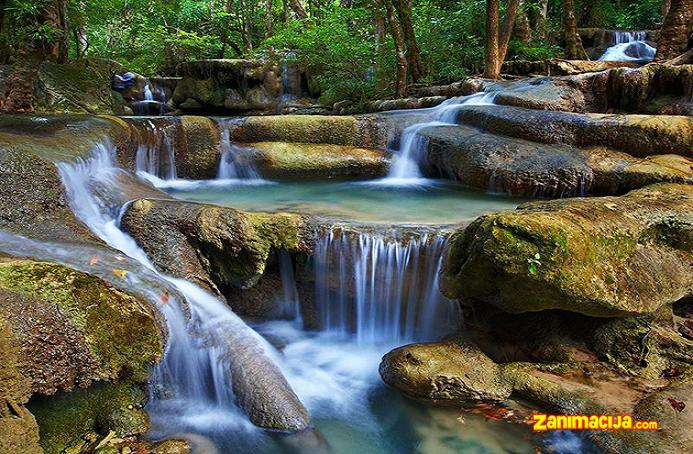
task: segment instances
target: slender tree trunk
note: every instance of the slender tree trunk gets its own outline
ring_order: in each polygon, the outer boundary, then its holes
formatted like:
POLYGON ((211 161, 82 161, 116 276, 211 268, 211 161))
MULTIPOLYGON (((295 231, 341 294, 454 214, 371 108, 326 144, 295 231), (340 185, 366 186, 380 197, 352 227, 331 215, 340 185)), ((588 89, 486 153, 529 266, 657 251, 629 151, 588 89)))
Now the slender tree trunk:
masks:
POLYGON ((300 0, 288 0, 291 8, 297 16, 299 19, 303 20, 308 18, 308 15, 306 11, 302 5, 301 6, 300 0))
POLYGON ((671 0, 671 5, 662 27, 659 35, 656 55, 655 60, 661 62, 675 58, 687 51, 689 40, 693 31, 693 0, 671 0))
POLYGON ((540 0, 536 11, 534 17, 534 34, 536 38, 542 40, 546 39, 546 23, 548 12, 548 0, 540 0))
POLYGON ((520 0, 509 0, 506 11, 503 19, 503 23, 500 32, 498 46, 499 47, 498 56, 499 60, 498 64, 499 70, 507 54, 507 50, 514 26, 519 6, 520 0))
POLYGON ((58 50, 57 63, 67 63, 69 56, 69 48, 70 36, 69 32, 70 28, 68 19, 67 4, 67 0, 58 0, 57 3, 58 22, 61 32, 61 36, 58 45, 58 50))
POLYGON ((581 39, 577 30, 577 23, 574 10, 574 4, 573 0, 563 0, 563 24, 565 36, 565 58, 572 60, 587 60, 588 58, 586 53, 582 45, 581 39))
POLYGON ((662 17, 665 19, 671 7, 671 0, 663 0, 661 9, 662 17))
POLYGON ((265 5, 265 31, 266 37, 270 37, 272 34, 272 12, 273 0, 266 0, 265 5))
POLYGON ((245 0, 239 0, 241 28, 241 33, 245 52, 252 51, 253 48, 250 34, 249 25, 249 21, 247 17, 247 13, 245 0))
POLYGON ((499 12, 500 4, 499 0, 487 0, 486 35, 485 58, 485 66, 484 77, 494 79, 499 79, 502 64, 505 58, 516 17, 519 0, 510 0, 507 7, 503 20, 502 28, 499 26, 500 16, 499 12))
POLYGON ((515 23, 513 34, 516 40, 521 42, 526 45, 531 44, 532 38, 532 32, 530 24, 526 10, 526 4, 523 4, 518 10, 516 18, 515 23))
POLYGON ((408 68, 414 82, 416 83, 425 76, 426 70, 421 57, 420 49, 417 43, 413 26, 412 11, 412 0, 396 0, 396 6, 404 40, 407 48, 407 54, 408 68))
POLYGON ((398 18, 393 4, 393 0, 384 0, 389 26, 390 32, 394 42, 397 61, 397 71, 395 91, 396 98, 402 98, 406 96, 407 92, 408 61, 406 55, 406 46, 402 34, 398 18))
MULTIPOLYGON (((386 36, 386 26, 382 0, 374 0, 374 35, 376 51, 378 58, 376 65, 377 69, 385 60, 385 54, 386 48, 385 44, 386 36)), ((384 90, 387 86, 387 81, 382 71, 376 71, 376 76, 378 80, 378 84, 377 85, 379 90, 384 90)))
POLYGON ((500 4, 499 0, 487 0, 486 7, 486 33, 485 56, 485 64, 484 77, 492 79, 496 79, 500 78, 500 67, 498 37, 499 33, 499 10, 500 4))

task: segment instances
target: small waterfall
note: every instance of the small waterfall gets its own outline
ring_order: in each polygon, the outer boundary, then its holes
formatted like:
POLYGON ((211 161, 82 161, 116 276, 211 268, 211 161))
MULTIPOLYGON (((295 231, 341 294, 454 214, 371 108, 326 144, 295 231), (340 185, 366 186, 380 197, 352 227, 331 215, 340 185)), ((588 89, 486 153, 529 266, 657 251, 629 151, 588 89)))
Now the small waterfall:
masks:
POLYGON ((447 245, 447 236, 435 234, 404 238, 389 237, 383 234, 347 231, 337 228, 331 228, 318 234, 313 262, 315 277, 315 307, 322 330, 355 337, 359 344, 372 344, 380 342, 399 344, 406 342, 436 339, 460 326, 459 308, 440 294, 438 281, 443 255, 447 245))
POLYGON ((379 182, 386 185, 398 185, 417 184, 422 182, 421 164, 426 155, 427 147, 427 140, 418 133, 423 129, 429 127, 451 125, 456 124, 457 113, 461 106, 468 105, 493 105, 497 92, 491 91, 478 93, 468 96, 452 98, 429 110, 429 120, 409 126, 402 132, 399 149, 387 175, 388 176, 379 182))
POLYGON ((151 88, 151 84, 147 81, 144 88, 144 100, 147 101, 155 101, 154 93, 153 92, 151 88))
POLYGON ((614 45, 608 48, 599 59, 601 61, 651 61, 654 57, 657 50, 646 42, 647 33, 643 31, 626 32, 624 31, 613 31, 614 41, 614 45))
POLYGON ((137 148, 136 157, 136 171, 142 176, 146 177, 153 176, 159 179, 168 180, 173 180, 177 178, 175 160, 175 149, 171 134, 175 133, 170 126, 159 127, 151 120, 144 120, 144 127, 137 128, 140 135, 140 143, 137 148))
POLYGON ((218 123, 221 135, 220 141, 221 147, 221 153, 217 176, 217 180, 235 180, 239 179, 254 180, 261 180, 262 178, 260 173, 253 161, 254 149, 247 147, 242 147, 232 142, 231 133, 233 128, 238 122, 237 118, 229 120, 219 120, 218 123))
MULTIPOLYGON (((147 408, 153 423, 154 436, 169 437, 192 431, 215 434, 220 432, 241 434, 256 430, 236 403, 235 389, 236 381, 231 379, 232 372, 240 372, 243 365, 236 362, 239 356, 245 360, 252 358, 261 369, 266 381, 282 375, 274 362, 277 356, 276 351, 217 298, 190 282, 159 273, 136 242, 119 228, 119 207, 114 207, 98 197, 93 187, 110 187, 113 192, 118 190, 115 177, 122 170, 116 167, 113 160, 115 149, 107 143, 95 147, 94 154, 90 159, 73 163, 60 163, 58 167, 66 189, 70 205, 76 216, 107 244, 138 262, 165 287, 175 289, 170 295, 183 295, 189 311, 189 317, 174 296, 162 302, 160 293, 151 296, 164 315, 169 331, 169 336, 164 359, 156 367, 151 379, 151 393, 147 408)), ((282 393, 285 389, 275 386, 275 392, 282 393)), ((249 375, 259 370, 248 370, 249 375)))

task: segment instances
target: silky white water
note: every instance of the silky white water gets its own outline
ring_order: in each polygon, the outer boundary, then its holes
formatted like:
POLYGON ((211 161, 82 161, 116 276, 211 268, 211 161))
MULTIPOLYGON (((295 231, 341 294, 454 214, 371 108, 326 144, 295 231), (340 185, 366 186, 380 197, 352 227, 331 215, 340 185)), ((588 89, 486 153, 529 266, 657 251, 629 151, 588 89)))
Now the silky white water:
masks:
POLYGON ((118 189, 114 178, 120 170, 113 165, 113 147, 98 144, 91 159, 69 163, 60 163, 58 167, 64 182, 71 207, 78 218, 106 243, 136 261, 185 298, 189 319, 185 315, 184 308, 174 303, 159 304, 168 324, 169 336, 165 357, 155 369, 151 381, 152 392, 147 408, 151 418, 154 436, 178 436, 189 431, 211 432, 232 430, 235 434, 258 431, 236 405, 229 376, 234 349, 242 349, 259 358, 264 358, 264 366, 270 367, 279 354, 265 340, 251 329, 220 300, 192 283, 158 273, 146 255, 133 239, 119 229, 117 209, 109 206, 97 197, 92 190, 92 185, 111 186, 113 191, 118 189))
POLYGON ((642 31, 634 32, 627 32, 613 31, 614 41, 614 45, 608 48, 599 59, 601 61, 651 61, 654 57, 656 53, 656 49, 646 42, 647 33, 642 31))
POLYGON ((421 166, 426 155, 427 140, 418 133, 424 128, 456 124, 457 113, 461 106, 480 105, 493 105, 497 92, 481 92, 472 95, 452 98, 445 101, 438 106, 428 109, 419 109, 417 115, 425 111, 426 120, 410 126, 403 130, 400 139, 400 145, 386 178, 381 179, 372 183, 387 186, 399 186, 424 185, 429 184, 429 180, 423 177, 421 166))
POLYGON ((262 178, 260 173, 253 161, 254 149, 247 147, 243 147, 232 142, 231 135, 232 128, 237 124, 237 120, 233 119, 221 119, 217 121, 221 134, 220 142, 221 146, 221 155, 217 175, 217 180, 247 180, 261 182, 262 178))

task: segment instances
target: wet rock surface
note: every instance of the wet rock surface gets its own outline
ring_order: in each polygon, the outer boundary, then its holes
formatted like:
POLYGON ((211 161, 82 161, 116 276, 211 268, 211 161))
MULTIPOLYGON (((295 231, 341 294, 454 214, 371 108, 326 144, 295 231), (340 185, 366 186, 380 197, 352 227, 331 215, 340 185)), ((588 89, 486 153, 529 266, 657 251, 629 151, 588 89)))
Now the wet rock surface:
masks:
POLYGON ((689 183, 693 181, 693 163, 690 159, 675 155, 652 156, 645 158, 638 158, 606 148, 580 148, 569 145, 557 144, 553 145, 499 136, 468 127, 451 125, 424 128, 418 133, 428 141, 423 166, 432 174, 456 180, 470 187, 521 196, 540 197, 565 197, 592 194, 619 194, 657 182, 689 183))
POLYGON ((648 313, 690 294, 693 283, 691 239, 691 220, 693 216, 693 185, 654 185, 619 197, 564 200, 523 204, 516 211, 482 217, 473 222, 467 229, 456 233, 445 263, 444 291, 448 296, 458 298, 469 303, 490 304, 508 312, 518 313, 552 309, 562 309, 593 316, 618 316, 648 313))
POLYGON ((254 149, 251 159, 257 162, 261 173, 265 178, 276 179, 319 178, 375 178, 385 175, 389 162, 382 150, 326 144, 315 144, 276 142, 259 142, 245 145, 254 149))

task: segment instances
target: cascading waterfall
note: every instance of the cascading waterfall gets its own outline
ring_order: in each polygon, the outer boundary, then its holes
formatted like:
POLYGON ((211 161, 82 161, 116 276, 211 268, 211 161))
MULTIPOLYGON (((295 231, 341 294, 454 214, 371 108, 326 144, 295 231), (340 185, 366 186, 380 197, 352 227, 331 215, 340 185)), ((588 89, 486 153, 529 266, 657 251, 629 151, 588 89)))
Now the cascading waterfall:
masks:
POLYGON ((172 132, 169 127, 159 127, 151 120, 144 120, 144 128, 138 128, 141 139, 138 145, 136 155, 136 169, 138 174, 144 178, 151 180, 151 177, 164 180, 173 180, 177 178, 175 158, 175 153, 174 142, 171 137, 172 132))
POLYGON ((222 148, 217 176, 217 180, 236 180, 240 179, 249 180, 261 180, 262 178, 260 173, 253 161, 254 149, 247 147, 242 147, 234 143, 231 138, 231 133, 238 121, 237 119, 223 119, 218 121, 219 129, 221 134, 220 143, 222 148))
POLYGON ((407 127, 401 134, 399 150, 386 178, 379 181, 380 184, 389 185, 396 185, 419 184, 426 181, 422 178, 421 165, 426 155, 427 140, 418 133, 423 129, 429 127, 451 125, 456 124, 456 115, 461 106, 468 105, 493 105, 497 92, 492 91, 477 93, 472 95, 453 98, 445 101, 438 106, 428 109, 428 120, 407 127))
POLYGON ((167 437, 189 432, 240 434, 256 430, 247 417, 236 405, 230 374, 233 369, 234 354, 239 354, 259 358, 265 368, 262 373, 280 374, 273 361, 277 359, 276 351, 260 336, 251 329, 221 301, 192 283, 158 273, 141 248, 119 228, 119 208, 111 206, 96 195, 93 186, 111 186, 112 190, 117 191, 116 175, 121 171, 113 163, 114 148, 106 144, 96 146, 92 158, 74 163, 60 163, 58 167, 66 189, 70 205, 77 217, 108 245, 140 263, 150 276, 154 276, 162 286, 175 289, 175 293, 183 296, 189 310, 189 320, 184 309, 173 299, 163 302, 152 293, 151 298, 163 312, 168 326, 169 336, 165 357, 156 367, 151 380, 151 394, 147 409, 152 419, 154 437, 167 437))
POLYGON ((614 40, 614 45, 608 48, 599 59, 601 61, 651 61, 654 57, 656 53, 656 49, 646 42, 647 33, 643 31, 628 32, 620 31, 613 32, 614 40))
POLYGON ((438 288, 438 281, 443 254, 447 244, 447 236, 440 234, 426 234, 419 237, 397 238, 378 233, 356 232, 334 228, 321 232, 317 237, 313 264, 315 275, 315 306, 323 330, 354 337, 359 344, 391 343, 398 344, 405 342, 437 339, 441 333, 453 331, 460 326, 460 316, 455 304, 443 297, 438 288))

